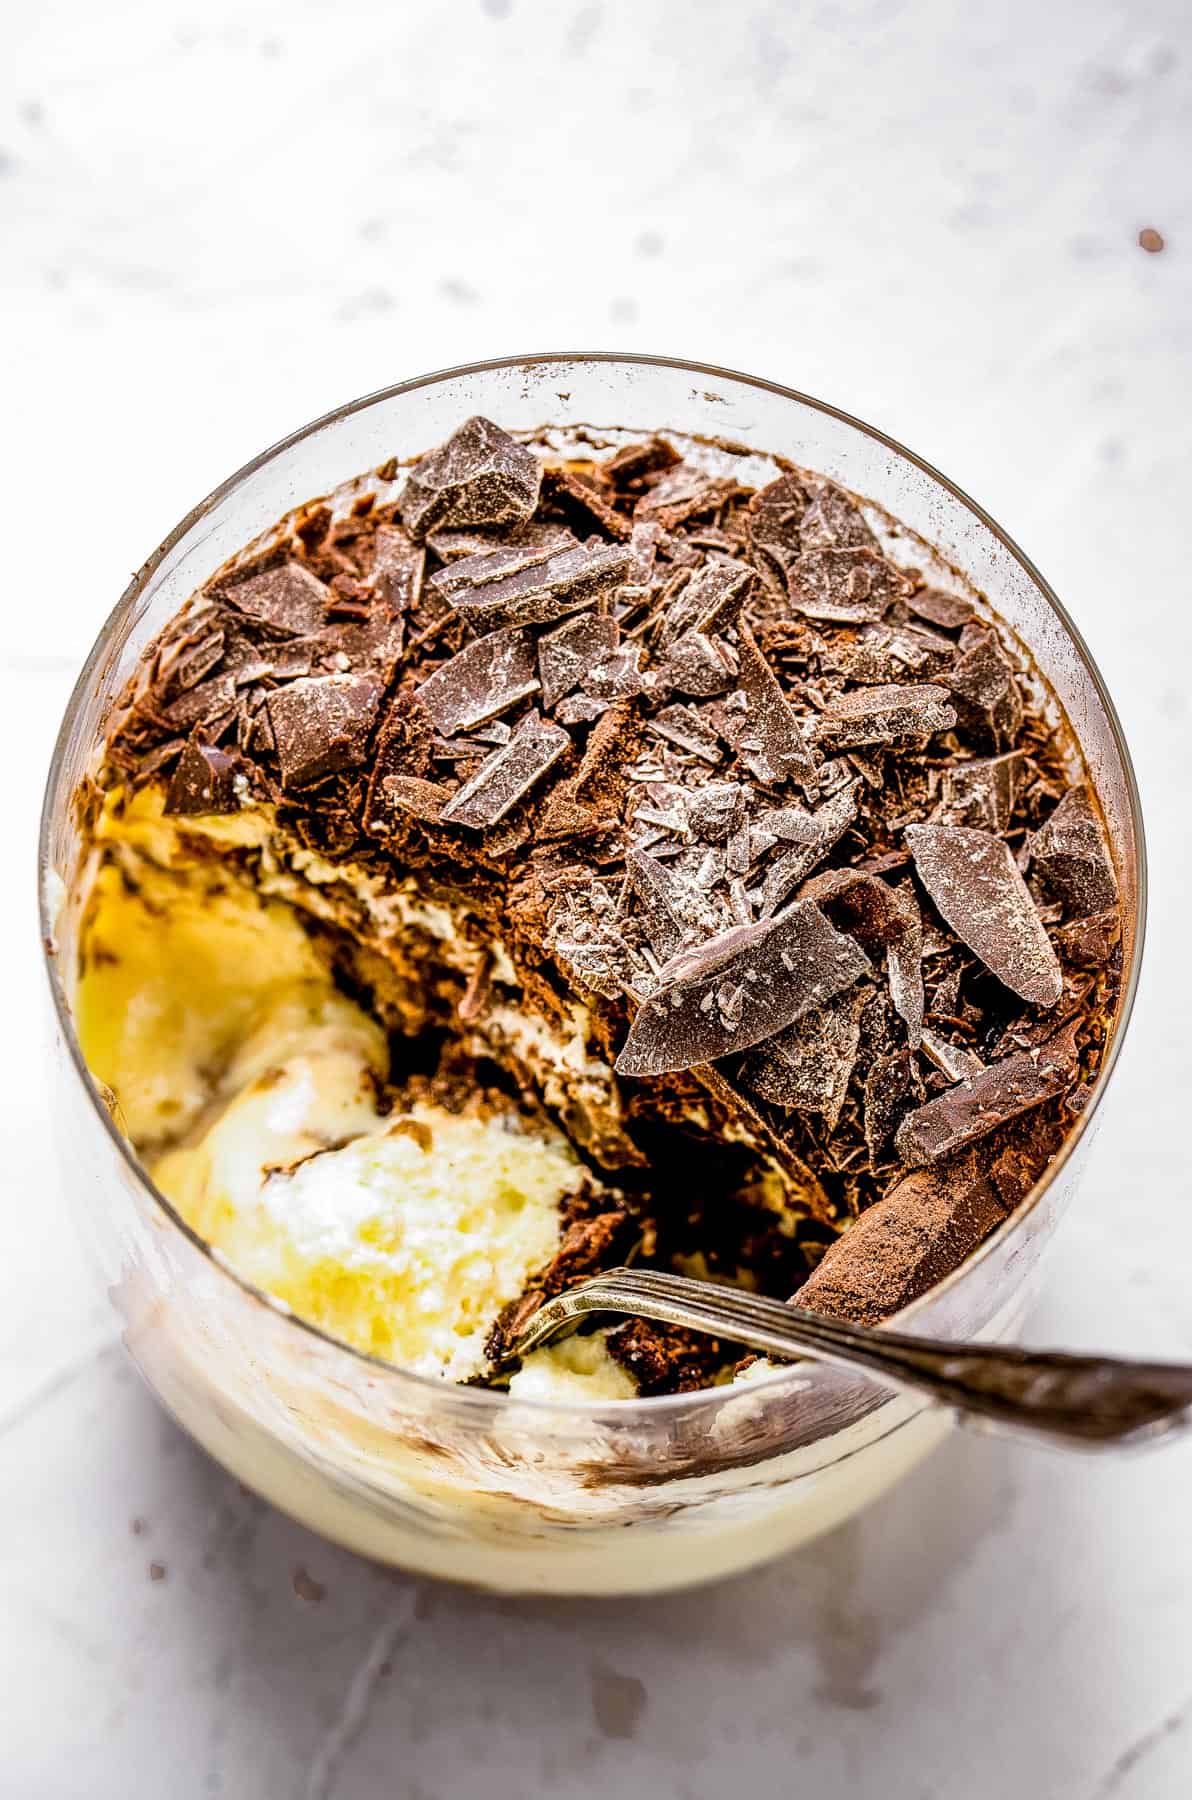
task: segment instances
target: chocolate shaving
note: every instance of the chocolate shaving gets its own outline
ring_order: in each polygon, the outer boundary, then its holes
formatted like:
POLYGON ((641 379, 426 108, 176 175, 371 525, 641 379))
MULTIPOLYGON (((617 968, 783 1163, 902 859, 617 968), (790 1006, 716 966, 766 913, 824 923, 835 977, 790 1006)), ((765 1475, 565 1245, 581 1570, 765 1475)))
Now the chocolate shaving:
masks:
POLYGON ((632 888, 640 903, 643 929, 652 949, 663 962, 675 955, 683 943, 685 921, 681 912, 673 878, 666 868, 646 852, 630 850, 626 856, 626 870, 632 888))
POLYGON ((330 775, 359 766, 364 760, 367 741, 383 693, 380 683, 369 675, 336 674, 299 680, 269 696, 268 715, 280 765, 283 788, 302 789, 330 775))
POLYGON ((224 814, 236 811, 239 805, 234 780, 237 762, 235 757, 211 746, 191 740, 183 748, 166 794, 164 809, 170 815, 224 814))
POLYGON ((685 1069, 746 1050, 784 1030, 812 1006, 821 1005, 871 968, 856 942, 836 932, 815 903, 800 901, 778 917, 746 926, 735 926, 664 965, 656 992, 638 1011, 616 1064, 618 1073, 640 1077, 685 1069))
POLYGON ((706 698, 726 691, 736 683, 738 676, 737 663, 728 647, 719 640, 693 630, 684 634, 672 643, 657 667, 658 680, 678 692, 695 697, 706 698))
POLYGON ((298 561, 290 560, 227 584, 221 584, 215 591, 220 599, 246 617, 257 621, 286 636, 301 637, 319 631, 325 621, 328 589, 298 561))
POLYGON ((1045 1007, 1053 1007, 1062 995, 1063 979, 1059 963, 1031 896, 1006 844, 991 834, 966 827, 911 825, 905 834, 919 877, 944 920, 1000 981, 1026 1001, 1045 1007))
POLYGON ((459 615, 474 624, 493 626, 549 623, 594 604, 602 595, 609 594, 624 580, 630 565, 630 551, 625 547, 594 543, 554 553, 496 551, 455 563, 432 577, 431 585, 459 615))
POLYGON ((507 547, 526 552, 541 552, 545 555, 559 550, 577 547, 578 540, 569 527, 556 521, 532 519, 515 529, 488 531, 481 529, 450 529, 429 533, 425 545, 445 564, 507 547))
POLYGON ((956 646, 949 638, 909 625, 868 624, 846 640, 833 642, 825 657, 825 662, 851 682, 872 685, 900 683, 910 677, 929 681, 949 668, 955 658, 956 646))
POLYGON ((409 473, 399 502, 402 519, 411 535, 418 540, 437 529, 520 524, 530 519, 538 502, 542 468, 536 457, 488 419, 477 416, 466 421, 444 444, 424 456, 409 473))
POLYGON ((896 1132, 895 1147, 903 1163, 913 1166, 937 1162, 988 1134, 1012 1118, 1047 1101, 1062 1090, 1074 1076, 1076 1057, 1073 1029, 1069 1025, 1039 1049, 1003 1058, 907 1115, 896 1132))
POLYGON ((836 749, 895 742, 907 738, 926 738, 951 728, 957 720, 946 689, 931 684, 864 687, 835 697, 819 719, 819 735, 836 749))
POLYGON ((909 1050, 900 1050, 892 1054, 875 1058, 865 1077, 863 1103, 864 1132, 867 1152, 871 1170, 875 1170, 890 1160, 896 1127, 917 1092, 921 1097, 922 1089, 918 1084, 913 1053, 909 1050))
POLYGON ((494 826, 543 776, 570 747, 571 741, 567 732, 532 709, 522 720, 507 745, 493 752, 446 806, 441 815, 442 821, 481 830, 494 826))
POLYGON ((447 736, 482 724, 538 690, 535 643, 530 631, 517 627, 498 630, 469 643, 421 684, 416 694, 438 729, 447 736))
POLYGON ((663 709, 649 723, 649 731, 714 766, 722 760, 722 753, 716 734, 692 708, 676 703, 663 709))
POLYGON ((1087 789, 1081 786, 1070 789, 1041 827, 1031 836, 1028 845, 1032 871, 1048 892, 1062 902, 1069 916, 1089 916, 1117 905, 1117 886, 1111 857, 1087 789))
POLYGON ((930 1060, 945 1076, 950 1083, 968 1080, 981 1074, 986 1066, 979 1057, 965 1047, 956 1045, 936 1032, 924 1030, 922 1034, 922 1048, 930 1060))
POLYGON ((236 692, 234 677, 228 672, 213 677, 186 691, 164 709, 162 717, 174 732, 185 732, 196 726, 205 725, 222 716, 235 704, 236 692))
POLYGON ((762 888, 761 909, 763 918, 771 916, 786 897, 823 859, 853 822, 857 813, 856 786, 852 784, 836 793, 818 807, 813 815, 817 836, 811 844, 796 843, 795 847, 776 860, 767 871, 762 888))

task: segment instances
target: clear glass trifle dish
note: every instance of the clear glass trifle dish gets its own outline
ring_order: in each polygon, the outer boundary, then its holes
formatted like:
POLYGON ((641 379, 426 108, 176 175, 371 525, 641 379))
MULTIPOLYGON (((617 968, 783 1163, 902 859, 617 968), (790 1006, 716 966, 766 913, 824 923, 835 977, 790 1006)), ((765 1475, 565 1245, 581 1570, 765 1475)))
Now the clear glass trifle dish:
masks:
MULTIPOLYGON (((877 1061, 899 1074, 898 1135, 892 1124, 880 1148, 869 1131, 870 1187, 855 1173, 861 1151, 840 1153, 820 1182, 806 1159, 830 1136, 823 1118, 860 1117, 868 1026, 861 1007, 819 989, 809 1017, 847 1043, 847 1063, 834 1050, 829 1085, 841 1074, 832 1102, 810 1104, 811 1136, 790 1162, 827 1199, 780 1204, 767 1187, 755 1205, 782 1215, 766 1253, 785 1279, 791 1257, 823 1275, 866 1208, 899 1181, 896 1141, 921 1185, 962 1166, 924 1136, 922 1154, 906 1151, 922 1120, 922 1132, 951 1134, 984 1181, 971 1115, 1001 1064, 975 1026, 998 944, 941 998, 946 920, 965 943, 985 944, 970 895, 951 907, 945 880, 931 864, 941 844, 977 843, 971 770, 1001 767, 1021 755, 996 737, 963 752, 966 785, 923 749, 930 731, 944 744, 955 723, 955 664, 972 646, 1010 646, 1017 684, 1066 750, 1067 780, 1089 797, 1079 822, 1080 844, 1098 835, 1115 888, 1112 1001, 1099 1017, 1096 1050, 1045 1156, 999 1213, 968 1222, 969 1237, 954 1256, 927 1244, 903 1290, 897 1325, 938 1338, 1012 1339, 1034 1285, 1042 1254, 1076 1188, 1120 1047, 1139 972, 1146 890, 1141 815, 1127 748, 1101 677, 1058 599, 1000 528, 944 478, 884 435, 818 402, 781 387, 705 366, 623 355, 550 355, 472 365, 387 389, 316 421, 233 475, 178 526, 142 567, 103 628, 70 701, 48 778, 39 857, 43 931, 54 1019, 60 1150, 78 1223, 123 1321, 126 1348, 167 1410, 228 1470, 289 1514, 362 1553, 402 1568, 500 1590, 599 1595, 662 1590, 729 1575, 829 1530, 890 1487, 950 1429, 949 1417, 916 1398, 895 1396, 854 1375, 801 1362, 785 1369, 731 1359, 704 1383, 652 1391, 615 1371, 612 1384, 478 1381, 475 1325, 453 1327, 458 1355, 431 1369, 421 1336, 338 1328, 348 1287, 323 1273, 315 1300, 307 1285, 293 1286, 293 1262, 228 1233, 228 1212, 179 1200, 201 1147, 204 1181, 217 1158, 205 1136, 214 1090, 187 1098, 164 1065, 145 1071, 135 1099, 107 1066, 110 1046, 151 1010, 147 984, 175 952, 153 936, 161 912, 152 858, 173 810, 190 845, 208 810, 241 822, 209 827, 202 889, 188 917, 207 927, 236 904, 246 869, 269 871, 268 914, 282 936, 246 934, 238 914, 215 975, 188 941, 178 966, 182 1009, 202 1022, 214 990, 262 992, 275 958, 293 955, 306 978, 306 936, 318 947, 343 920, 334 912, 347 869, 358 890, 343 901, 363 933, 389 934, 396 972, 381 977, 375 941, 361 958, 335 961, 336 990, 319 998, 318 1029, 335 1047, 353 1033, 383 1062, 385 1034, 376 1022, 356 1019, 362 988, 393 1037, 406 1030, 409 1091, 418 1096, 396 1135, 383 1115, 335 1128, 360 1094, 338 1094, 315 1149, 341 1156, 363 1141, 383 1150, 353 1167, 356 1184, 408 1181, 412 1196, 434 1131, 458 1146, 452 1231, 472 1231, 464 1170, 487 1122, 468 1095, 448 1125, 418 1049, 421 1014, 409 993, 424 946, 450 937, 440 888, 416 869, 397 896, 357 867, 357 852, 306 839, 287 864, 244 821, 251 810, 240 787, 213 801, 236 760, 203 739, 205 723, 187 696, 215 690, 241 722, 217 726, 260 758, 282 817, 290 784, 308 796, 340 780, 341 763, 320 762, 306 722, 317 695, 334 726, 337 755, 363 727, 348 711, 364 694, 374 732, 396 692, 393 663, 362 677, 348 656, 314 663, 295 622, 312 603, 316 577, 288 575, 283 618, 276 571, 279 520, 291 544, 330 543, 337 521, 382 519, 391 556, 405 526, 425 543, 442 605, 428 624, 414 611, 398 638, 409 647, 432 642, 443 618, 474 605, 482 625, 450 645, 457 672, 479 662, 484 704, 432 657, 424 708, 434 716, 434 779, 393 774, 386 791, 420 829, 429 807, 472 845, 487 805, 504 831, 507 818, 529 822, 473 856, 481 886, 505 858, 529 858, 553 835, 531 778, 553 760, 569 771, 611 708, 645 707, 649 743, 635 749, 651 805, 622 888, 644 906, 687 865, 691 824, 679 847, 665 841, 672 823, 663 775, 716 764, 701 790, 702 866, 723 876, 725 937, 815 917, 811 963, 844 940, 822 920, 848 914, 849 894, 870 960, 858 952, 861 989, 885 1010, 883 1030, 912 1034, 877 1061), (805 655, 809 632, 826 669, 851 669, 859 684, 843 697, 804 668, 791 680, 806 697, 816 755, 777 770, 764 709, 759 738, 733 724, 733 708, 760 666, 759 640, 783 643, 780 624, 765 639, 762 591, 782 586, 773 548, 787 527, 764 499, 791 470, 816 472, 801 488, 805 559, 813 539, 808 495, 833 555, 831 531, 857 532, 844 554, 886 571, 895 599, 882 613, 856 585, 792 626, 791 656, 805 655), (152 744, 136 776, 145 791, 131 799, 121 789, 113 735, 128 728, 129 694, 160 676, 161 642, 192 597, 240 581, 228 604, 246 609, 252 580, 253 631, 265 631, 233 673, 220 673, 224 634, 174 636, 169 655, 190 657, 193 675, 184 690, 171 689, 176 731, 141 704, 152 744), (502 506, 531 446, 553 484, 546 514, 512 528, 512 550, 486 548, 485 523, 450 509, 454 465, 432 468, 427 457, 468 421, 496 421, 522 460, 496 464, 502 506), (858 809, 881 804, 892 816, 889 775, 874 745, 916 741, 935 809, 907 831, 907 848, 847 836, 858 809), (745 518, 754 544, 772 543, 766 579, 750 588, 753 624, 690 602, 699 582, 732 586, 726 570, 738 570, 745 518), (666 565, 665 604, 686 608, 685 661, 659 651, 668 631, 651 615, 651 582, 629 558, 630 518, 650 521, 650 555, 666 565), (95 955, 96 909, 127 901, 141 907, 142 938, 120 957, 95 955), (839 812, 836 838, 851 847, 847 868, 813 872, 808 820, 839 812), (742 827, 737 764, 699 718, 719 720, 738 762, 757 773, 771 809, 742 827), (583 472, 618 459, 624 478, 611 510, 583 472), (598 605, 558 598, 607 568, 618 583, 598 605), (483 558, 523 553, 511 576, 488 586, 468 573, 483 558), (918 658, 898 693, 873 673, 885 656, 918 658), (897 933, 916 880, 913 980, 897 933), (600 647, 587 688, 576 675, 583 628, 600 647), (264 704, 247 718, 243 694, 262 680, 264 704), (513 736, 490 697, 506 686, 513 736), (960 1122, 947 1106, 972 1090, 978 1095, 960 1122), (430 522, 416 526, 411 468, 430 522), (894 717, 897 702, 921 709, 909 723, 894 717), (549 592, 541 569, 566 568, 549 592), (565 648, 571 686, 555 680, 565 648), (702 513, 686 489, 708 489, 702 513), (920 971, 929 969, 927 1027, 920 971), (182 1118, 166 1144, 161 1121, 182 1118)), ((453 1003, 476 1031, 492 990, 501 994, 500 1029, 516 1050, 543 1122, 535 1126, 574 1205, 570 1218, 624 1221, 619 1185, 715 1182, 717 1161, 691 1152, 655 1123, 637 1136, 627 1177, 577 1100, 619 1087, 608 1048, 581 1028, 564 1056, 564 1073, 543 1074, 529 981, 491 926, 483 955, 468 950, 453 1003)), ((622 983, 636 1008, 632 1054, 623 1047, 617 1068, 648 1081, 653 1070, 691 1072, 707 1085, 698 1103, 684 1102, 703 1130, 728 1106, 726 1135, 766 1161, 750 1133, 775 1116, 773 1063, 754 1064, 760 1032, 748 1039, 740 1023, 755 999, 727 979, 692 1005, 692 1029, 732 1054, 709 1055, 708 1071, 655 1042, 683 1014, 666 973, 692 950, 682 934, 689 915, 671 901, 655 916, 662 937, 644 948, 645 988, 622 983), (765 1104, 724 1101, 726 1069, 758 1081, 765 1104)), ((992 874, 999 903, 1011 883, 1047 965, 993 969, 1050 1008, 1094 989, 1109 941, 1092 947, 1089 926, 1034 882, 1029 833, 1009 831, 992 874), (1061 977, 1051 941, 1075 947, 1061 977)), ((375 622, 374 580, 346 561, 311 564, 327 582, 329 615, 349 634, 375 622)), ((271 1165, 265 1188, 303 1206, 321 1230, 312 1170, 320 1161, 303 1137, 301 1154, 271 1165)), ((600 996, 617 986, 594 956, 587 925, 567 940, 599 1012, 600 996)), ((649 1254, 656 1227, 630 1218, 636 1237, 618 1240, 618 1255, 649 1254)), ((688 1245, 674 1266, 724 1277, 714 1254, 688 1245)), ((1050 1078, 1031 1019, 1009 1039, 1050 1078)), ((286 1088, 268 1056, 251 1064, 257 1097, 270 1082, 286 1088)), ((205 1038, 191 1057, 206 1082, 212 1049, 205 1038)), ((512 1202, 529 1229, 534 1209, 520 1189, 512 1202)), ((1051 830, 1056 880, 1072 882, 1051 830)), ((240 1154, 225 1118, 222 1156, 240 1154)), ((988 807, 1010 805, 990 777, 988 807)), ((1035 820, 1035 864, 1043 867, 1042 831, 1035 820)), ((370 1094, 387 1078, 375 1067, 366 1078, 370 1094)), ((501 1300, 520 1291, 507 1272, 501 1300)), ((171 880, 173 847, 159 854, 171 880)), ((510 1192, 507 1156, 496 1173, 510 1192)))

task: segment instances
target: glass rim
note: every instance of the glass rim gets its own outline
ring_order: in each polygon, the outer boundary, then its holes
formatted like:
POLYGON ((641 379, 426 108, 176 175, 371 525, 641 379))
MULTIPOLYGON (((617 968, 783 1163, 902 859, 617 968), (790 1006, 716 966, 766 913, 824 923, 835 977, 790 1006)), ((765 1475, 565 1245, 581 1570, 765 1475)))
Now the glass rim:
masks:
MULTIPOLYGON (((299 443, 373 405, 453 379, 492 372, 586 363, 658 367, 755 388, 837 420, 913 465, 967 509, 1017 563, 1062 626, 1102 706, 1124 774, 1135 846, 1137 890, 1134 938, 1110 1037, 1087 1103, 1041 1177, 1000 1225, 955 1269, 889 1318, 901 1330, 940 1295, 956 1290, 1005 1237, 1020 1230, 1087 1133, 1118 1061, 1137 995, 1146 931, 1148 885, 1145 829, 1137 777, 1120 718, 1095 659, 1066 608, 1029 557, 985 509, 932 464, 876 426, 798 389, 722 366, 644 352, 614 351, 549 351, 484 359, 441 369, 375 390, 338 406, 273 443, 226 477, 185 515, 138 568, 101 627, 71 691, 54 744, 45 784, 38 836, 38 914, 41 949, 56 1018, 76 1074, 113 1149, 148 1198, 218 1272, 277 1317, 389 1379, 407 1383, 490 1417, 503 1408, 514 1407, 543 1415, 608 1425, 659 1418, 668 1412, 714 1407, 735 1394, 724 1385, 687 1393, 592 1403, 516 1397, 505 1391, 463 1386, 386 1361, 339 1339, 247 1279, 198 1234, 159 1191, 101 1099, 81 1050, 56 955, 49 897, 50 845, 56 793, 74 721, 89 697, 96 673, 154 571, 192 528, 251 476, 299 443)), ((803 1364, 773 1371, 734 1393, 742 1397, 790 1393, 808 1380, 803 1364)), ((893 1401, 895 1393, 873 1385, 873 1407, 863 1407, 857 1418, 893 1401)))

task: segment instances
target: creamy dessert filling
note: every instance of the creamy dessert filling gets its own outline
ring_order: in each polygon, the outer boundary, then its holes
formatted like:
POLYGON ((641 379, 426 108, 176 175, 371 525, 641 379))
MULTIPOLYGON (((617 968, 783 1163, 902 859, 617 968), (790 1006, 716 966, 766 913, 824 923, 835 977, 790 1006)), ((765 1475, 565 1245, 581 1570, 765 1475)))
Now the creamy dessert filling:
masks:
POLYGON ((76 1012, 86 1058, 161 1192, 239 1273, 342 1341, 426 1374, 505 1382, 525 1396, 615 1398, 700 1387, 732 1373, 738 1349, 637 1319, 508 1363, 517 1322, 569 1281, 633 1257, 872 1321, 887 1316, 960 1263, 1024 1196, 1062 1142, 1097 1070, 1116 999, 1120 921, 1114 869, 1075 745, 1014 641, 907 535, 821 476, 691 445, 590 435, 582 463, 473 420, 404 472, 394 463, 289 517, 206 585, 151 644, 111 726, 103 767, 80 799, 91 853, 76 1012))

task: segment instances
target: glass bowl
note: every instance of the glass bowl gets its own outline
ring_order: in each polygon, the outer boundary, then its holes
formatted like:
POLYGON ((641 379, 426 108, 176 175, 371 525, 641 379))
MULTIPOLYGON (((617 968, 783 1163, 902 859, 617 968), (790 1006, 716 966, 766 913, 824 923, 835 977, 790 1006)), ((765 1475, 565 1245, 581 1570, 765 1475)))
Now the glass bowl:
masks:
POLYGON ((328 1338, 237 1277, 184 1223, 143 1172, 87 1073, 72 1022, 82 849, 72 800, 81 777, 95 766, 109 711, 145 646, 184 601, 234 553, 294 507, 398 456, 419 454, 477 411, 511 429, 664 428, 702 441, 705 455, 775 452, 833 477, 933 545, 943 566, 991 605, 1025 646, 1079 742, 1108 827, 1125 909, 1121 1006, 1094 1089, 1063 1150, 1015 1213, 960 1269, 900 1315, 899 1322, 937 1337, 1010 1336, 1025 1305, 1044 1249, 1076 1188, 1132 1006, 1142 942, 1145 855, 1135 778, 1112 704, 1080 636, 1049 587, 1000 528, 946 479, 878 431, 804 395, 720 369, 643 356, 551 354, 476 364, 404 383, 345 406, 270 449, 227 480, 175 528, 137 574, 101 631, 67 707, 46 787, 40 846, 42 925, 52 995, 59 1132, 72 1202, 123 1321, 126 1346, 155 1393, 185 1429, 236 1476, 307 1525, 365 1554, 412 1570, 505 1591, 607 1594, 661 1590, 725 1575, 780 1553, 841 1522, 911 1469, 949 1430, 948 1415, 835 1370, 801 1365, 692 1395, 588 1405, 542 1403, 451 1385, 379 1363, 328 1338))

